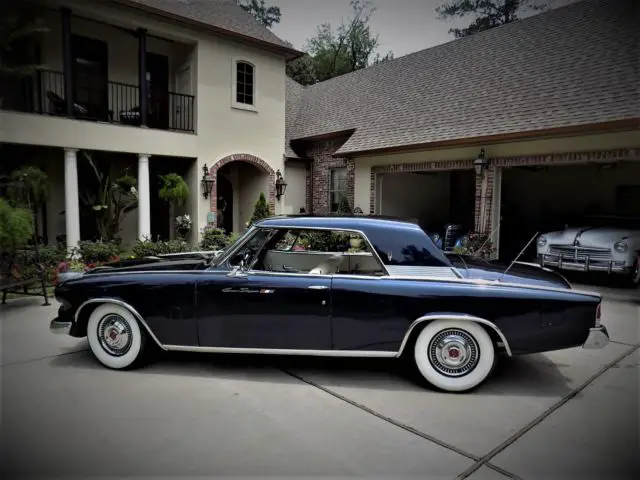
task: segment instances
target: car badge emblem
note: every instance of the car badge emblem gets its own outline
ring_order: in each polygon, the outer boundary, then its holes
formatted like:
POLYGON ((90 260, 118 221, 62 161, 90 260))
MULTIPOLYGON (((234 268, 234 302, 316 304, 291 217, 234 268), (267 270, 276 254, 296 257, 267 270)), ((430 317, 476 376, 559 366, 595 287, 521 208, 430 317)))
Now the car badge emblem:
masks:
POLYGON ((388 257, 388 261, 391 262, 392 260, 392 253, 390 252, 388 252, 387 257, 388 257))
POLYGON ((575 239, 574 244, 574 246, 580 246, 580 243, 578 239, 575 239))

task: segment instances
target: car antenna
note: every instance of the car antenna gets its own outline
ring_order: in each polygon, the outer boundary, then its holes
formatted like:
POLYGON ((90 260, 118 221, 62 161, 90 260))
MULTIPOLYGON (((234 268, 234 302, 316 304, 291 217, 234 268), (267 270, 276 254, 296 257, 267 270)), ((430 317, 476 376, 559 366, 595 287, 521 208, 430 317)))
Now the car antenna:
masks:
POLYGON ((478 251, 482 251, 482 250, 488 242, 492 239, 494 234, 497 232, 500 227, 500 225, 499 223, 496 227, 489 235, 478 251))
POLYGON ((502 281, 503 277, 518 260, 526 250, 535 238, 538 236, 539 232, 536 232, 516 257, 507 268, 501 275, 498 281, 502 281))

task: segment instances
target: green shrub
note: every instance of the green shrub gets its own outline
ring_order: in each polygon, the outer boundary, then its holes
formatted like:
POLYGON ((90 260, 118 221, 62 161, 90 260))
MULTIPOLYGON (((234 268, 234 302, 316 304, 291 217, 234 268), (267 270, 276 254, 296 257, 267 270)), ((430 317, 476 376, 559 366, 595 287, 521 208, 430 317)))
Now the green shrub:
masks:
POLYGON ((5 199, 0 198, 0 250, 5 251, 13 251, 23 247, 33 238, 34 230, 34 224, 32 214, 28 209, 12 207, 5 199))
POLYGON ((212 227, 205 227, 202 231, 202 239, 200 243, 200 249, 205 251, 214 250, 221 250, 234 243, 237 237, 234 233, 227 235, 223 229, 212 227))
POLYGON ((161 178, 162 185, 158 193, 160 198, 170 204, 183 205, 189 197, 189 188, 183 177, 175 173, 171 173, 159 177, 161 178))
POLYGON ((495 252, 491 241, 488 234, 482 233, 471 232, 462 241, 463 246, 457 246, 453 248, 453 253, 478 257, 486 259, 490 259, 495 252))
POLYGON ((135 245, 132 248, 132 253, 134 257, 139 258, 150 256, 155 256, 165 254, 177 253, 190 251, 189 244, 181 240, 160 241, 156 242, 149 240, 145 240, 143 241, 137 241, 135 245))
POLYGON ((96 242, 84 241, 79 243, 77 248, 77 252, 85 264, 91 264, 106 263, 119 256, 122 251, 118 242, 96 242))
POLYGON ((46 246, 39 248, 38 253, 39 262, 43 264, 46 267, 57 267, 60 263, 65 261, 68 257, 68 253, 65 248, 58 246, 46 246))
POLYGON ((255 205, 253 214, 248 224, 251 225, 260 220, 271 216, 270 208, 266 200, 265 196, 262 191, 255 205))

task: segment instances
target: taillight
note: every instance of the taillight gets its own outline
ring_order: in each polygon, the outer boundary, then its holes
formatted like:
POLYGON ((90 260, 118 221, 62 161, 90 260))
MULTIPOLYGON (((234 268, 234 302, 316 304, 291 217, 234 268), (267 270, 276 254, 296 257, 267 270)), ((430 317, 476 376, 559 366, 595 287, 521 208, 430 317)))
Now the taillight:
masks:
POLYGON ((597 305, 595 323, 595 327, 600 327, 601 323, 601 303, 597 305))

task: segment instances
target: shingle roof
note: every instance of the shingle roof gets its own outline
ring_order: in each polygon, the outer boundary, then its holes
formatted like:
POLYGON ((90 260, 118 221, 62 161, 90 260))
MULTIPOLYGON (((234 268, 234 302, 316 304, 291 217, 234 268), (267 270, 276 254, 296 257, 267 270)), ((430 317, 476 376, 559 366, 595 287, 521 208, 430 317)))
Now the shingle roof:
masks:
POLYGON ((341 154, 564 127, 571 127, 640 117, 639 96, 639 11, 637 0, 585 0, 345 75, 305 88, 299 102, 295 124, 289 133, 291 139, 301 139, 354 129, 353 135, 336 153, 341 154))
POLYGON ((294 130, 299 109, 300 100, 303 94, 304 87, 287 76, 286 79, 286 87, 285 91, 286 101, 285 124, 285 158, 300 158, 295 151, 291 148, 290 143, 294 130))
POLYGON ((151 9, 176 16, 186 20, 247 37, 251 39, 295 52, 290 46, 267 28, 259 24, 253 17, 236 4, 234 0, 112 0, 121 3, 128 3, 140 8, 151 9))

